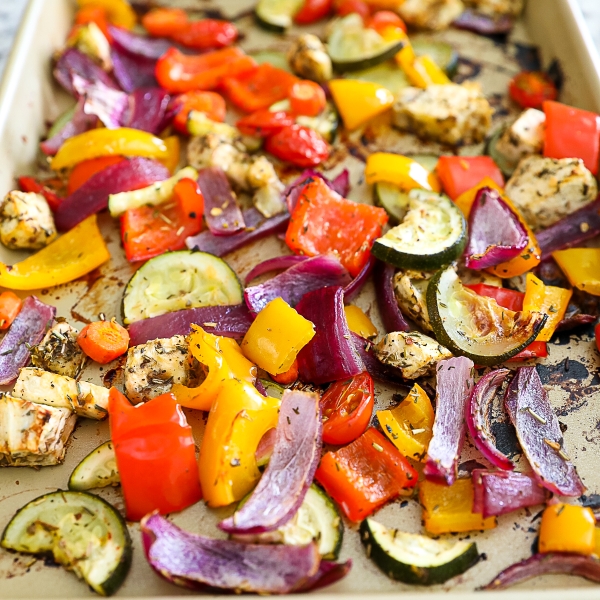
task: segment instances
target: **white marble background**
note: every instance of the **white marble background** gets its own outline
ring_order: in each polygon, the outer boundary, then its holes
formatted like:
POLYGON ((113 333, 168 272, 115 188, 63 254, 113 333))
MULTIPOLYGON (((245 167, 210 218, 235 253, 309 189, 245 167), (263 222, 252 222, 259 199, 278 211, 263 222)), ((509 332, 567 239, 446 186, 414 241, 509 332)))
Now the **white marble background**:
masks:
MULTIPOLYGON (((14 37, 25 8, 27 4, 27 0, 0 0, 0 76, 2 75, 6 61, 12 45, 14 37)), ((597 46, 600 51, 600 0, 576 0, 581 8, 585 18, 586 23, 590 30, 597 46)), ((54 0, 47 0, 46 1, 51 2, 54 0)))

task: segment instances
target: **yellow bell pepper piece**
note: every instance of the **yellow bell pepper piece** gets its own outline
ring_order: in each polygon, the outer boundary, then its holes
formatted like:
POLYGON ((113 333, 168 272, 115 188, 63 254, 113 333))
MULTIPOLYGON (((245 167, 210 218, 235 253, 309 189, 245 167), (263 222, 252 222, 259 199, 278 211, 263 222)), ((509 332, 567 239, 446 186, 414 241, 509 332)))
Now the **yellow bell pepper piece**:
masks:
POLYGON ((281 298, 276 298, 270 302, 259 312, 246 334, 242 343, 241 349, 244 355, 270 374, 277 375, 287 372, 294 362, 299 352, 316 335, 313 323, 303 317, 281 298))
POLYGON ((137 129, 125 128, 110 129, 104 128, 97 128, 67 139, 51 162, 51 168, 56 171, 72 167, 85 160, 111 155, 134 156, 140 156, 166 161, 169 157, 169 151, 164 141, 154 135, 137 129))
POLYGON ((432 85, 442 85, 451 83, 451 81, 440 67, 428 56, 416 56, 411 45, 407 45, 400 51, 396 54, 395 59, 406 75, 412 85, 424 89, 432 85))
POLYGON ((552 286, 546 286, 541 280, 531 273, 528 273, 526 280, 526 290, 523 303, 523 309, 526 311, 537 311, 549 315, 545 325, 536 338, 537 341, 549 341, 555 331, 557 326, 564 317, 573 292, 572 289, 568 289, 552 286))
POLYGON ((596 527, 595 530, 595 547, 594 554, 598 557, 600 557, 600 527, 596 527))
POLYGON ((194 325, 193 330, 189 337, 189 346, 192 354, 200 363, 208 368, 208 373, 201 385, 195 388, 190 388, 180 384, 175 384, 171 391, 182 406, 194 409, 208 411, 219 394, 224 382, 230 379, 234 379, 253 384, 256 378, 257 372, 256 366, 246 359, 236 341, 230 338, 213 335, 194 325))
POLYGON ((419 498, 424 510, 423 514, 425 527, 428 532, 435 534, 465 532, 475 530, 483 530, 495 528, 497 523, 495 517, 483 518, 481 514, 473 513, 472 509, 474 497, 474 492, 471 479, 459 479, 451 486, 440 485, 427 481, 420 483, 419 498))
POLYGON ((370 155, 367 159, 365 170, 366 182, 372 184, 379 182, 388 182, 396 185, 405 191, 416 189, 423 189, 438 193, 441 189, 439 179, 416 161, 409 157, 391 153, 378 152, 370 155))
POLYGON ((235 379, 228 379, 223 383, 210 411, 201 446, 199 460, 199 475, 204 498, 210 507, 225 506, 242 499, 256 484, 260 477, 255 455, 259 443, 264 434, 277 424, 280 401, 274 398, 262 396, 251 384, 235 379))
POLYGON ((350 130, 356 129, 370 120, 386 111, 392 106, 394 99, 392 92, 381 86, 371 82, 347 79, 337 79, 329 82, 329 86, 332 96, 346 128, 350 130))
POLYGON ((425 455, 433 433, 432 430, 435 416, 431 403, 426 393, 418 384, 414 384, 409 394, 398 406, 392 409, 376 412, 379 422, 384 432, 387 436, 403 455, 414 460, 421 461, 425 455))
POLYGON ((181 158, 181 147, 180 138, 177 136, 170 136, 163 139, 164 143, 167 149, 167 157, 164 159, 159 160, 169 171, 172 175, 176 172, 179 166, 181 158))
POLYGON ((555 251, 552 255, 569 280, 572 286, 594 295, 600 296, 600 248, 572 248, 570 249, 555 251))
POLYGON ((378 331, 368 316, 357 305, 346 305, 344 309, 349 330, 365 338, 369 338, 377 335, 378 331))
POLYGON ((539 537, 539 553, 562 552, 590 555, 596 551, 596 531, 594 514, 591 508, 559 503, 547 507, 544 511, 542 516, 539 537))
POLYGON ((89 6, 97 6, 105 9, 107 13, 108 19, 114 25, 128 29, 132 29, 137 20, 135 12, 129 3, 125 0, 77 0, 77 4, 81 8, 89 6))
POLYGON ((0 263, 0 287, 16 290, 32 290, 50 287, 70 282, 88 273, 110 259, 110 254, 97 225, 96 214, 89 217, 47 246, 24 260, 11 266, 0 263))
POLYGON ((499 187, 491 178, 485 177, 481 182, 469 190, 466 191, 455 199, 455 203, 462 211, 467 219, 468 219, 472 206, 479 190, 485 187, 489 187, 497 191, 501 194, 503 194, 503 188, 499 187))

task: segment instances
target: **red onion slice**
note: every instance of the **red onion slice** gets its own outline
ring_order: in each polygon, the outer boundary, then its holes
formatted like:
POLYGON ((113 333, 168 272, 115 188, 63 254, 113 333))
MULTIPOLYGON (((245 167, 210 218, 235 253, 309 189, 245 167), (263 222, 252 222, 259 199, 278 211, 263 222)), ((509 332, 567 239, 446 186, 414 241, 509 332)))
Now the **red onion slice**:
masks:
POLYGON ((350 177, 349 170, 346 168, 332 180, 330 181, 330 185, 331 189, 340 195, 345 198, 350 191, 350 177))
POLYGON ((353 280, 344 289, 344 297, 346 302, 350 301, 359 294, 375 266, 376 260, 372 255, 363 268, 353 280))
POLYGON ((287 255, 266 260, 255 266, 246 276, 244 281, 245 285, 261 275, 268 272, 278 270, 285 270, 299 263, 309 259, 307 256, 295 255, 287 255))
POLYGON ((511 460, 497 449, 494 437, 491 431, 491 422, 493 403, 497 393, 509 374, 509 369, 498 369, 483 376, 474 387, 470 396, 467 414, 467 425, 471 436, 476 446, 487 460, 497 467, 509 471, 514 470, 514 465, 511 460))
POLYGON ((142 539, 147 560, 153 569, 166 580, 183 587, 205 591, 212 589, 265 594, 284 594, 299 590, 309 582, 314 582, 314 577, 319 573, 320 559, 317 546, 314 542, 305 546, 294 546, 249 544, 228 540, 208 538, 183 531, 160 515, 154 513, 145 517, 141 522, 142 539))
POLYGON ((563 439, 558 420, 553 410, 536 368, 532 366, 518 368, 515 375, 506 392, 504 400, 506 409, 516 430, 518 439, 539 483, 551 492, 565 496, 578 497, 585 491, 585 487, 580 479, 574 466, 563 448, 563 439))
POLYGON ((304 584, 295 591, 298 592, 304 592, 313 591, 333 584, 345 577, 350 572, 352 565, 352 560, 348 559, 345 563, 338 563, 322 560, 320 564, 318 572, 304 584))
POLYGON ((62 53, 55 66, 53 73, 55 78, 64 89, 72 95, 76 96, 76 91, 73 85, 73 76, 77 75, 90 82, 100 82, 109 87, 116 90, 120 89, 119 87, 109 75, 89 57, 78 50, 74 48, 69 48, 62 53))
POLYGON ((268 464, 257 486, 242 507, 229 518, 219 523, 219 528, 229 533, 244 534, 264 533, 275 530, 288 522, 298 510, 311 484, 320 459, 322 444, 322 427, 319 400, 319 394, 285 389, 282 398, 273 450, 268 464))
POLYGON ((465 438, 465 411, 468 398, 473 385, 473 373, 474 365, 472 361, 464 356, 440 361, 437 366, 436 378, 437 382, 436 409, 432 438, 429 445, 424 472, 426 479, 444 485, 452 485, 457 477, 458 462, 465 438))
POLYGON ((334 191, 344 197, 346 197, 350 190, 350 186, 349 173, 348 169, 344 169, 338 176, 331 180, 321 173, 313 169, 306 169, 290 184, 286 188, 283 194, 290 214, 293 212, 299 197, 305 186, 313 179, 317 178, 321 179, 334 191))
POLYGON ((198 184, 204 198, 204 215, 209 229, 212 234, 218 236, 230 236, 244 229, 245 225, 243 216, 224 171, 218 167, 208 167, 200 171, 198 175, 198 184))
POLYGON ((531 475, 523 473, 501 471, 497 472, 492 472, 485 470, 475 469, 472 474, 475 500, 473 508, 473 512, 482 514, 484 518, 491 516, 497 516, 515 511, 525 507, 533 506, 545 503, 549 495, 547 491, 539 485, 531 475))
POLYGON ((377 301, 382 321, 387 332, 389 333, 397 331, 409 331, 409 326, 401 312, 396 299, 393 286, 393 280, 395 269, 393 266, 378 260, 374 269, 374 282, 377 301))
POLYGON ((593 557, 562 553, 552 553, 544 554, 540 553, 522 561, 512 565, 500 573, 487 585, 481 589, 488 590, 499 590, 504 589, 533 577, 549 574, 572 575, 581 577, 600 584, 600 561, 593 557))
POLYGON ((123 126, 138 129, 157 135, 161 133, 170 123, 177 112, 170 105, 171 96, 164 90, 160 88, 140 88, 129 95, 130 109, 124 120, 123 126))
POLYGON ((156 60, 162 56, 168 49, 174 45, 171 41, 161 38, 148 37, 135 34, 128 30, 119 27, 109 26, 109 30, 115 45, 122 50, 132 54, 156 60))
POLYGON ((51 324, 57 311, 55 307, 47 305, 34 296, 29 296, 24 301, 20 311, 10 326, 6 334, 0 343, 0 385, 8 385, 16 380, 20 369, 28 364, 30 359, 30 348, 40 343, 51 324))
POLYGON ((143 88, 158 87, 158 83, 155 77, 156 60, 139 55, 132 54, 122 51, 119 47, 113 46, 111 49, 111 59, 113 63, 113 74, 119 85, 125 92, 130 93, 138 89, 143 88))
POLYGON ((346 319, 343 301, 343 289, 339 287, 324 287, 304 295, 296 307, 297 312, 315 324, 316 333, 312 340, 302 349, 298 355, 299 378, 303 381, 313 383, 318 385, 355 376, 365 371, 365 367, 357 352, 352 340, 346 319))
POLYGON ((352 341, 357 352, 365 366, 366 370, 374 379, 396 385, 396 391, 399 385, 406 387, 407 393, 410 389, 410 386, 406 386, 404 378, 400 369, 385 364, 378 360, 371 348, 372 343, 355 333, 351 332, 352 341))
POLYGON ((452 25, 456 28, 470 30, 485 35, 489 35, 506 34, 510 32, 514 24, 513 19, 505 14, 496 19, 492 17, 466 9, 458 18, 453 21, 452 25))
POLYGON ((494 266, 510 260, 520 254, 528 244, 529 240, 526 230, 516 214, 501 197, 497 191, 487 187, 478 192, 469 216, 469 239, 465 252, 465 264, 468 269, 483 269, 494 266))
POLYGON ((89 81, 74 73, 72 77, 73 86, 79 96, 85 98, 83 107, 86 114, 97 117, 107 128, 112 129, 118 128, 122 125, 125 114, 129 107, 129 98, 127 94, 121 91, 112 88, 104 84, 100 81, 89 81))
POLYGON ((84 110, 85 98, 80 98, 77 103, 75 111, 71 120, 66 123, 54 136, 40 143, 40 147, 43 153, 47 155, 52 155, 56 154, 64 142, 68 139, 77 135, 85 132, 95 127, 98 121, 96 116, 87 114, 84 110))

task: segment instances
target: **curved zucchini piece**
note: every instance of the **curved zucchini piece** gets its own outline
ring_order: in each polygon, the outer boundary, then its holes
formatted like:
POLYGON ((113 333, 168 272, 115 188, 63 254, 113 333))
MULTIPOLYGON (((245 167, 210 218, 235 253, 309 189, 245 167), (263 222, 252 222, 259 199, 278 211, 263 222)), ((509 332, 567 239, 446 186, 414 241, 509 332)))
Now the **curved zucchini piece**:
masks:
POLYGON ((403 70, 393 61, 389 60, 370 68, 352 72, 352 79, 371 82, 382 86, 389 90, 392 94, 397 95, 403 89, 411 85, 403 70))
POLYGON ((123 298, 123 316, 125 324, 183 309, 205 306, 240 304, 243 300, 243 287, 236 274, 225 261, 209 253, 190 251, 177 251, 163 254, 148 261, 133 275, 126 287, 123 298))
POLYGON ((292 24, 294 16, 304 4, 304 0, 259 0, 255 10, 255 18, 258 24, 265 29, 278 33, 284 33, 292 24))
POLYGON ((499 306, 493 299, 484 297, 463 286, 454 267, 449 267, 437 272, 430 281, 427 290, 427 305, 430 323, 437 340, 455 354, 465 356, 482 366, 490 366, 505 362, 533 342, 549 317, 538 312, 514 312, 499 306))
POLYGON ((96 448, 79 463, 72 473, 68 483, 68 489, 76 491, 85 491, 91 489, 115 486, 120 483, 120 478, 116 463, 116 459, 113 447, 112 442, 108 441, 96 448))
POLYGON ((389 216, 391 224, 397 224, 402 222, 408 210, 410 200, 408 193, 403 191, 397 186, 391 183, 385 182, 378 182, 373 185, 374 200, 376 205, 385 209, 389 216))
POLYGON ((477 563, 479 559, 479 554, 475 543, 466 541, 442 540, 435 540, 422 535, 407 533, 387 528, 372 519, 367 518, 361 523, 360 530, 361 540, 367 551, 367 554, 380 569, 392 579, 415 585, 429 585, 440 584, 464 572, 477 563))
POLYGON ((292 72, 287 59, 286 53, 273 50, 262 50, 250 53, 248 54, 255 60, 258 65, 265 64, 269 64, 273 66, 289 72, 292 72))
POLYGON ((116 592, 123 582, 130 568, 132 556, 131 540, 125 521, 114 507, 99 497, 85 492, 57 491, 34 499, 18 511, 5 528, 0 544, 7 549, 30 554, 52 554, 55 560, 84 580, 93 590, 102 595, 110 595, 116 592))
POLYGON ((499 127, 486 141, 484 149, 484 153, 492 158, 504 175, 508 178, 512 175, 516 167, 516 165, 509 161, 506 156, 497 150, 497 146, 498 142, 504 133, 506 127, 499 127))
MULTIPOLYGON (((331 142, 335 140, 340 123, 339 115, 335 106, 332 102, 327 102, 325 107, 321 113, 315 117, 300 115, 296 116, 295 120, 297 124, 307 127, 316 131, 321 134, 326 141, 331 142)), ((282 100, 270 106, 269 109, 271 112, 284 111, 291 111, 290 100, 282 100)))
POLYGON ((446 196, 420 190, 412 190, 409 194, 408 210, 401 224, 390 229, 385 235, 374 242, 371 252, 376 257, 399 268, 421 270, 434 270, 457 259, 462 253, 467 241, 467 228, 465 219, 460 209, 446 196))
POLYGON ((334 70, 340 73, 350 72, 369 68, 391 59, 404 47, 404 41, 390 41, 376 48, 369 49, 358 55, 351 54, 347 56, 344 52, 329 48, 329 52, 334 70))
POLYGON ((427 55, 443 70, 450 79, 457 73, 459 56, 453 46, 445 42, 426 39, 416 39, 410 41, 416 56, 422 56, 427 55))

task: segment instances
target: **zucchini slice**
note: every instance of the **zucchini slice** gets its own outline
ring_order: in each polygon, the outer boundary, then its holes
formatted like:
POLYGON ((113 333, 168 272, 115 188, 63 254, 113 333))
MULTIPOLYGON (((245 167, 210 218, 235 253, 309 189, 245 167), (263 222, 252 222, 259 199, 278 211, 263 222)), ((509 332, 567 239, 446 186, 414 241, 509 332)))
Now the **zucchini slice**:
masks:
POLYGON ((79 463, 72 473, 68 483, 68 489, 76 491, 85 491, 91 489, 115 486, 120 483, 120 478, 116 463, 116 459, 113 447, 112 442, 108 441, 96 448, 79 463))
MULTIPOLYGON (((319 115, 312 117, 301 115, 297 115, 295 119, 296 123, 314 130, 321 134, 324 139, 329 142, 333 142, 337 134, 339 128, 340 122, 339 116, 337 110, 332 102, 327 102, 325 108, 319 115)), ((273 112, 282 111, 291 111, 290 100, 282 100, 270 106, 269 110, 273 112)))
POLYGON ((362 17, 356 13, 352 13, 335 21, 332 27, 327 43, 328 52, 332 61, 333 69, 341 73, 369 68, 393 58, 402 49, 405 44, 404 40, 395 40, 387 41, 374 29, 364 27, 362 17))
POLYGON ((269 64, 273 66, 289 72, 292 72, 287 59, 286 53, 273 50, 262 50, 250 53, 248 54, 255 60, 258 65, 265 64, 269 64))
POLYGON ((132 544, 125 521, 114 507, 99 497, 85 492, 58 491, 43 495, 31 501, 17 512, 5 528, 0 544, 7 549, 30 554, 52 554, 55 560, 84 580, 93 590, 102 595, 111 595, 121 586, 130 568, 132 556, 132 544))
POLYGON ((265 29, 278 33, 284 33, 292 24, 293 18, 303 5, 305 0, 259 0, 255 10, 255 18, 258 24, 265 29))
POLYGON ((408 210, 402 222, 388 231, 385 235, 374 242, 371 252, 376 257, 399 268, 421 270, 434 270, 457 259, 462 253, 467 241, 467 228, 465 219, 460 209, 446 196, 420 190, 412 190, 409 194, 408 210))
POLYGON ((437 272, 430 281, 427 290, 427 305, 430 323, 437 340, 455 354, 465 356, 482 366, 492 366, 506 361, 533 342, 549 317, 538 312, 514 312, 499 306, 493 299, 482 296, 463 286, 454 268, 450 266, 437 272))
POLYGON ((453 46, 445 42, 441 41, 426 39, 411 40, 411 44, 417 57, 427 55, 443 70, 450 79, 457 73, 459 56, 453 46))
POLYGON ((190 251, 177 251, 163 254, 148 261, 133 275, 126 287, 123 298, 123 316, 125 324, 183 309, 207 306, 240 304, 243 300, 243 287, 236 274, 225 261, 209 253, 190 251))
POLYGON ((378 182, 373 185, 374 198, 375 204, 385 209, 389 216, 391 224, 397 224, 402 222, 408 210, 410 201, 408 193, 403 191, 397 186, 391 183, 385 182, 378 182))
POLYGON ((508 178, 511 176, 516 168, 516 165, 507 159, 505 155, 498 151, 497 146, 498 142, 504 133, 506 127, 500 127, 495 131, 494 131, 486 141, 484 149, 484 153, 492 158, 504 175, 508 178))
MULTIPOLYGON (((322 489, 313 484, 308 490, 303 502, 293 519, 275 531, 259 534, 246 534, 233 536, 231 538, 253 543, 281 543, 287 545, 305 545, 314 540, 318 543, 319 552, 324 560, 337 560, 342 544, 344 529, 343 522, 335 505, 322 489)), ((245 498, 240 504, 244 504, 245 498)))
POLYGON ((361 524, 360 529, 361 539, 371 560, 387 575, 392 579, 415 585, 429 585, 440 584, 458 575, 463 573, 478 562, 479 556, 476 544, 468 541, 436 540, 422 535, 403 532, 388 528, 368 517, 361 524))
POLYGON ((395 96, 403 89, 411 85, 402 69, 392 60, 388 60, 373 67, 352 72, 352 79, 371 82, 382 86, 389 90, 395 96))

